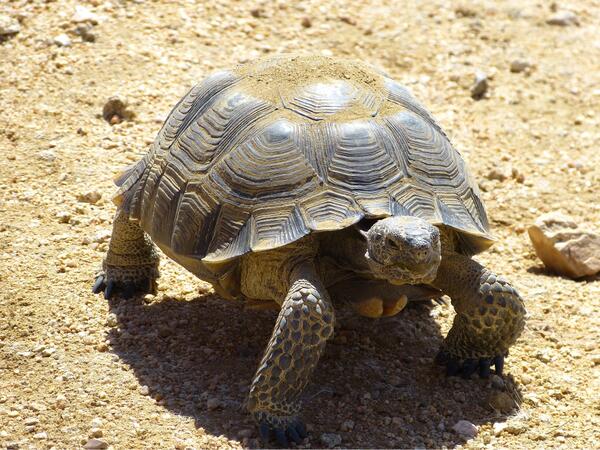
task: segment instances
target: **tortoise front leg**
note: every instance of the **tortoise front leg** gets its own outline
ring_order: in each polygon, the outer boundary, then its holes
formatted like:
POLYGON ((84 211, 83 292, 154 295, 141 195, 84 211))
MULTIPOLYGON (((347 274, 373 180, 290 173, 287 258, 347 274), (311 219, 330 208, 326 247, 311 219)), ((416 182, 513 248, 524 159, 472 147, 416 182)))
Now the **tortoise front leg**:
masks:
POLYGON ((158 267, 159 257, 156 247, 139 225, 129 220, 127 213, 122 210, 118 210, 113 221, 113 228, 108 251, 106 257, 103 261, 102 270, 97 276, 91 292, 95 293, 104 292, 105 298, 109 298, 116 293, 120 294, 127 299, 136 293, 156 293, 156 280, 159 275, 158 267))
POLYGON ((334 312, 329 296, 317 274, 312 260, 296 265, 290 275, 290 288, 284 300, 271 338, 255 376, 249 395, 248 408, 258 423, 262 439, 268 440, 270 432, 274 431, 277 441, 286 447, 289 439, 297 443, 306 436, 305 428, 298 416, 301 405, 300 396, 317 364, 325 346, 326 340, 332 336, 334 327, 334 312))
POLYGON ((496 373, 501 374, 504 360, 509 348, 520 335, 524 327, 526 312, 523 301, 517 292, 507 281, 468 257, 458 254, 444 256, 438 270, 437 278, 432 284, 451 297, 456 314, 452 327, 444 341, 436 358, 437 363, 446 364, 449 375, 461 374, 467 378, 478 369, 481 376, 485 377, 489 375, 490 365, 495 363, 496 373))

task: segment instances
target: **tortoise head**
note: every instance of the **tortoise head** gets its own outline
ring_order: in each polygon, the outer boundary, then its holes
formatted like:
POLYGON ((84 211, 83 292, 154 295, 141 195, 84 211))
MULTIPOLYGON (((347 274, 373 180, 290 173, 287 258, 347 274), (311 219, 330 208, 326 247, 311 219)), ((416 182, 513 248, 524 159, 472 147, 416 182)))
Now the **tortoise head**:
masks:
POLYGON ((421 218, 410 216, 397 216, 379 220, 373 224, 367 232, 362 234, 367 238, 367 250, 366 257, 375 278, 385 279, 393 284, 429 284, 435 279, 441 259, 441 253, 440 234, 438 228, 421 218))

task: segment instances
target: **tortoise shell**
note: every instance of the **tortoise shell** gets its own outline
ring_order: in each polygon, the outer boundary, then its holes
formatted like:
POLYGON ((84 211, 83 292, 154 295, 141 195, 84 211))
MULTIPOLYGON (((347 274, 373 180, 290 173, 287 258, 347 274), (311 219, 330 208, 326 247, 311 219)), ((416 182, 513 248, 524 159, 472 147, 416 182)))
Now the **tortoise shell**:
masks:
POLYGON ((116 180, 120 188, 114 201, 140 224, 156 243, 172 255, 199 260, 207 266, 232 260, 246 253, 273 249, 294 242, 313 232, 340 230, 362 220, 398 215, 413 215, 456 230, 465 252, 473 254, 486 249, 492 242, 487 218, 477 187, 462 158, 424 107, 401 85, 377 70, 363 63, 324 57, 281 56, 214 73, 192 89, 172 110, 147 155, 116 180))

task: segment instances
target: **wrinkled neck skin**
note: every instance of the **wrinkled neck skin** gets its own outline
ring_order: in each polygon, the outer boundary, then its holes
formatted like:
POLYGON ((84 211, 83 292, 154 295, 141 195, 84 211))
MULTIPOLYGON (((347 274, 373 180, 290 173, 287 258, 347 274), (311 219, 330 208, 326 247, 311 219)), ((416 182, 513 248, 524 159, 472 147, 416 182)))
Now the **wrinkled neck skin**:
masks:
POLYGON ((441 258, 440 230, 435 226, 424 220, 413 216, 398 216, 378 220, 364 235, 367 241, 367 251, 365 255, 370 268, 375 278, 384 279, 395 285, 410 284, 430 284, 436 277, 441 258))

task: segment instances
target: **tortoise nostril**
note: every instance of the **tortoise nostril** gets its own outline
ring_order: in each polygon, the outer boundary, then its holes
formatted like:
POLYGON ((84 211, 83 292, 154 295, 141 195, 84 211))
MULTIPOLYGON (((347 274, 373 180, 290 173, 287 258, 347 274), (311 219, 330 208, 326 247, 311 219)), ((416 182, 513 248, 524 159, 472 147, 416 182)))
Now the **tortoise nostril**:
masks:
POLYGON ((386 245, 390 247, 390 248, 397 249, 400 247, 398 245, 393 239, 389 238, 386 241, 386 245))

